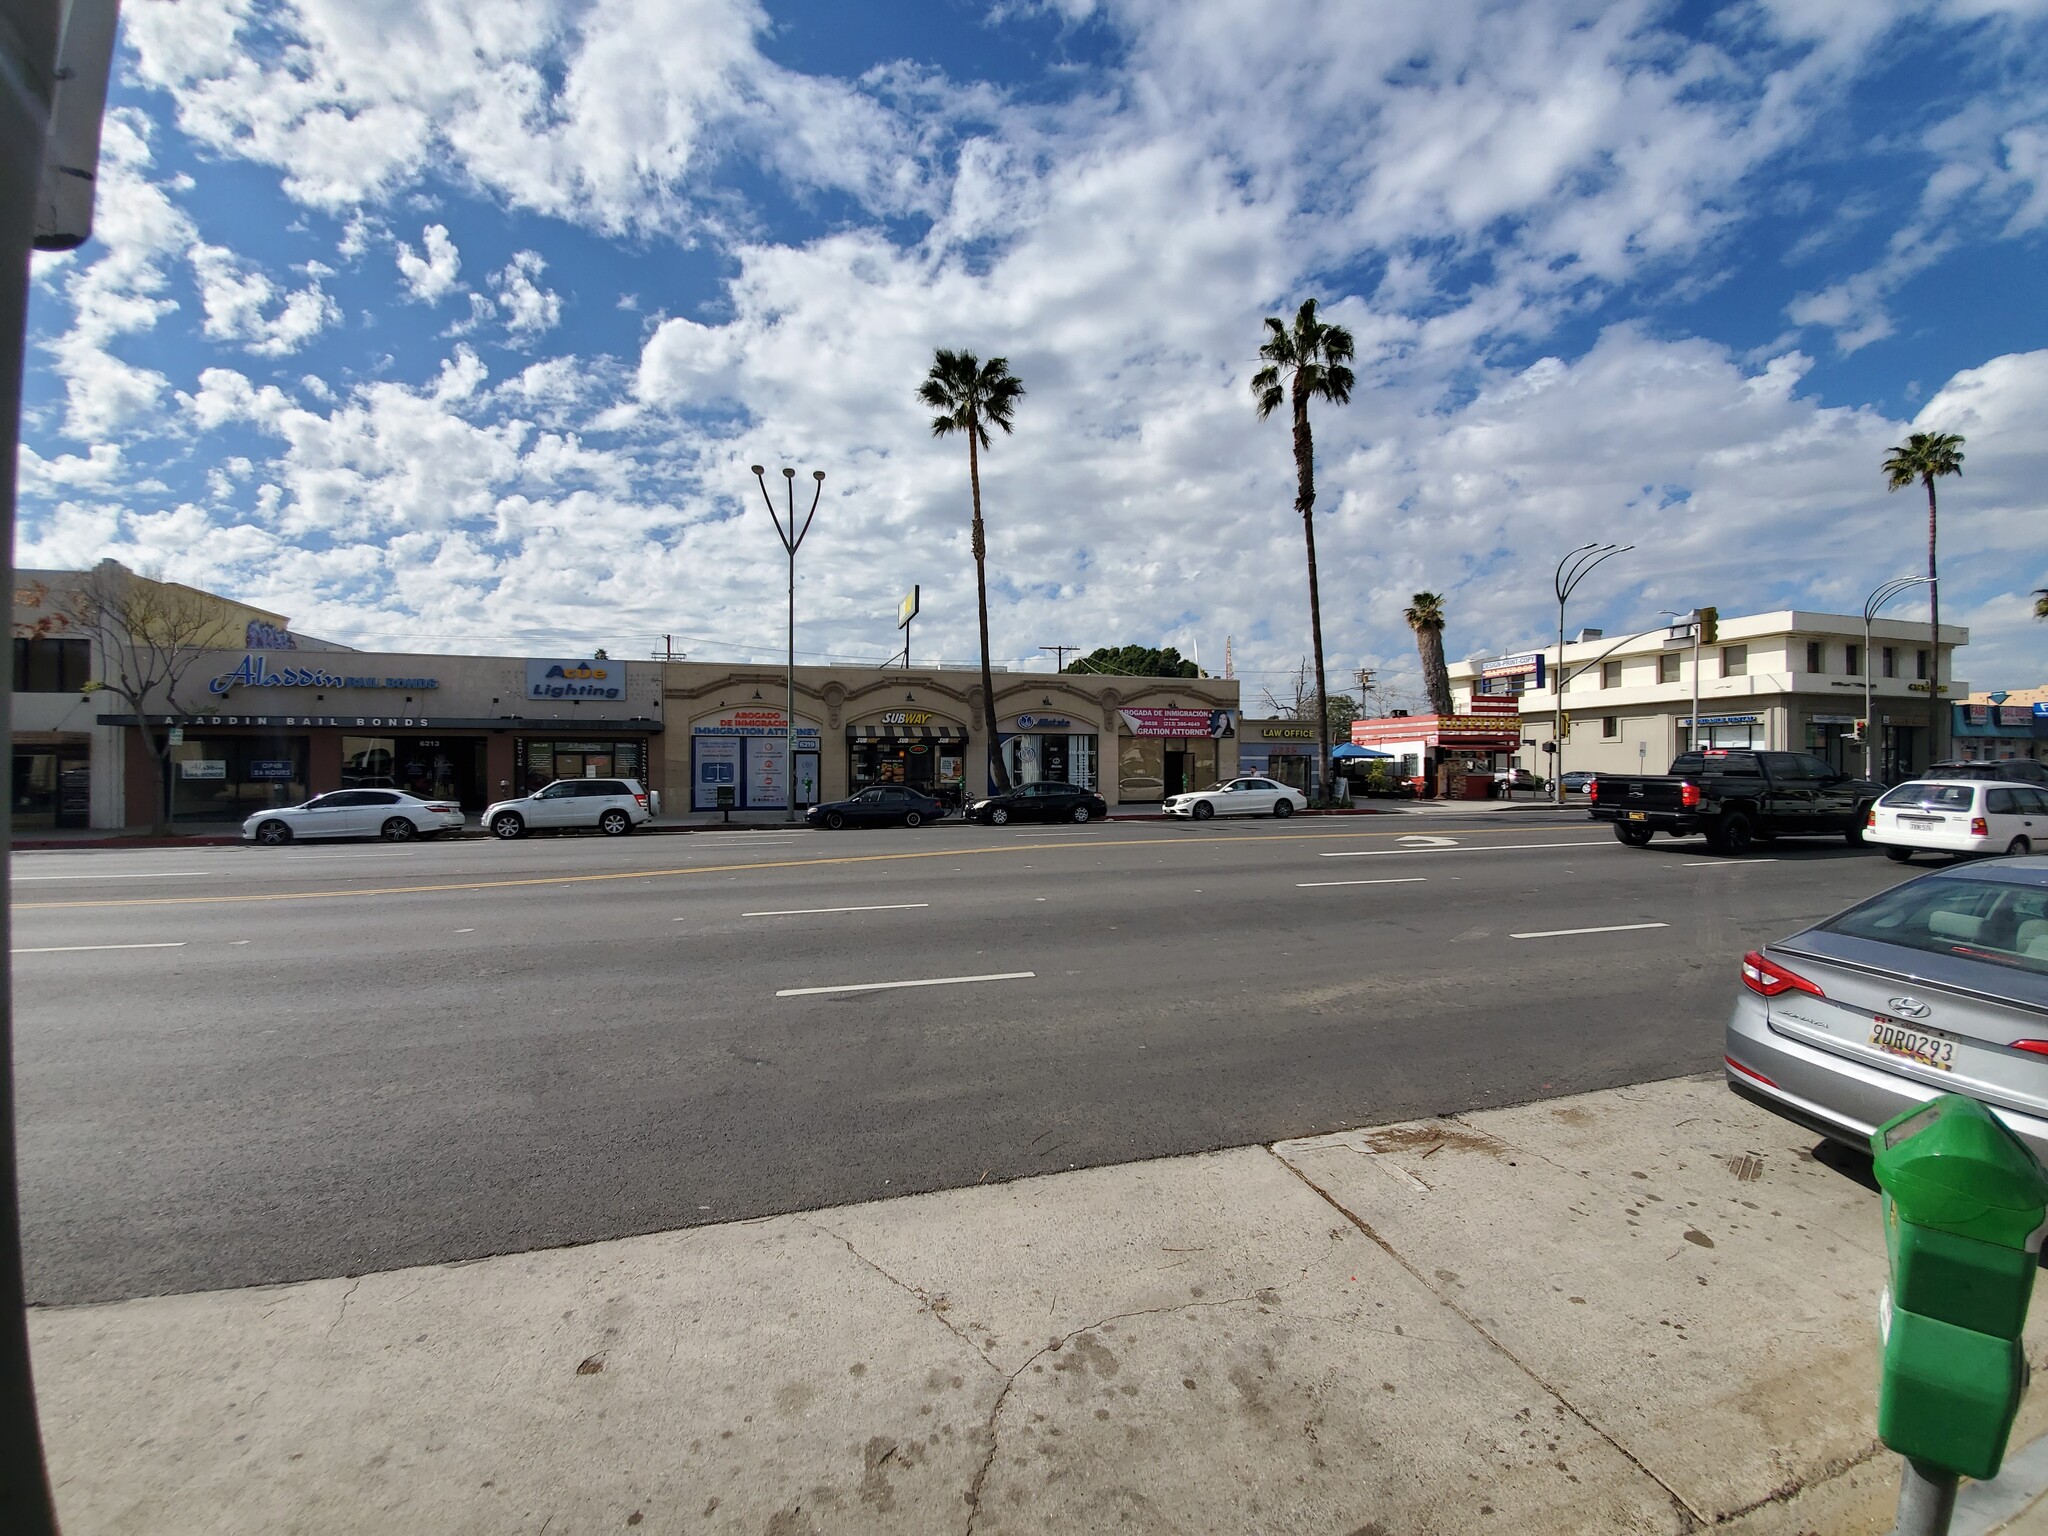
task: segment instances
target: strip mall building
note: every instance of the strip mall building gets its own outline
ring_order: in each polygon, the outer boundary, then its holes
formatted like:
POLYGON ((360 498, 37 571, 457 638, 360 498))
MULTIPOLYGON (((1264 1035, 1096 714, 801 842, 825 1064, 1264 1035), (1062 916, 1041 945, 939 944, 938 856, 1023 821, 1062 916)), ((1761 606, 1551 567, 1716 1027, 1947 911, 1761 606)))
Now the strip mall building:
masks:
MULTIPOLYGON (((487 657, 357 652, 291 632, 285 617, 180 588, 180 596, 219 603, 221 624, 245 643, 200 654, 184 669, 177 699, 148 698, 148 725, 173 732, 168 773, 175 822, 235 823, 255 810, 346 787, 386 787, 460 802, 468 810, 562 777, 633 776, 661 795, 666 813, 717 809, 723 787, 740 810, 780 810, 788 805, 784 668, 582 657, 487 657)), ((1146 803, 1238 772, 1238 685, 1234 680, 995 672, 999 748, 1013 781, 1063 780, 1095 787, 1110 804, 1146 803)), ((133 714, 92 682, 109 674, 101 642, 64 617, 63 586, 84 573, 26 573, 15 594, 14 773, 17 827, 146 825, 160 772, 133 714)), ((796 803, 836 798, 867 782, 902 782, 957 800, 987 791, 985 732, 979 669, 798 668, 796 672, 796 803)))

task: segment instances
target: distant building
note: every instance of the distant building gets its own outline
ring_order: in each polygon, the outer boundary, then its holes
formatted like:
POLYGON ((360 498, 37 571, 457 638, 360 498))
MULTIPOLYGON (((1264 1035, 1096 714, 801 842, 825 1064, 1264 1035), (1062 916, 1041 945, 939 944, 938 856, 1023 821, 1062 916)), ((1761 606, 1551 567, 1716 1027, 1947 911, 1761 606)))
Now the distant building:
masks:
POLYGON ((1970 693, 1965 702, 1952 705, 1953 756, 1964 761, 1992 761, 2016 757, 2048 762, 2048 685, 2034 688, 1970 693))
MULTIPOLYGON (((1861 616, 1782 610, 1720 619, 1716 644, 1699 649, 1699 721, 1693 722, 1694 647, 1668 643, 1664 626, 1612 639, 1596 634, 1564 644, 1562 704, 1569 725, 1559 753, 1544 750, 1553 740, 1559 655, 1555 642, 1515 656, 1453 663, 1449 668, 1458 708, 1469 711, 1474 692, 1513 694, 1520 706, 1520 746, 1514 762, 1549 778, 1559 771, 1662 772, 1677 753, 1693 746, 1805 751, 1820 755, 1844 771, 1862 771, 1865 748, 1852 739, 1870 690, 1872 770, 1892 782, 1926 767, 1928 746, 1928 628, 1921 621, 1880 619, 1871 625, 1868 655, 1861 616)), ((1968 689, 1953 677, 1956 650, 1969 642, 1966 627, 1943 624, 1940 634, 1941 694, 1952 701, 1968 689)))

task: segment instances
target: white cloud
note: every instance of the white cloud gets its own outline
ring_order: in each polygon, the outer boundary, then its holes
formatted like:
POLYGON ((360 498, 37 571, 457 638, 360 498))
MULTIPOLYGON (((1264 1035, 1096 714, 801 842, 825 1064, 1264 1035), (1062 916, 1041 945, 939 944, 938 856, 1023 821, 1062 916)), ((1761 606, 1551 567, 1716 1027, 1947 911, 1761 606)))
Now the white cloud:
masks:
POLYGON ((288 291, 225 247, 196 243, 188 253, 201 294, 205 334, 217 340, 242 342, 251 354, 274 358, 295 352, 326 328, 341 322, 340 306, 322 289, 317 271, 305 287, 288 291))
POLYGON ((396 261, 412 299, 434 305, 457 287, 461 262, 458 251, 445 226, 437 223, 426 226, 423 231, 423 255, 404 242, 399 242, 396 249, 396 261))
POLYGON ((514 254, 507 266, 489 277, 508 331, 517 342, 530 341, 559 324, 562 302, 558 294, 539 285, 539 279, 547 266, 545 261, 536 251, 524 250, 514 254))

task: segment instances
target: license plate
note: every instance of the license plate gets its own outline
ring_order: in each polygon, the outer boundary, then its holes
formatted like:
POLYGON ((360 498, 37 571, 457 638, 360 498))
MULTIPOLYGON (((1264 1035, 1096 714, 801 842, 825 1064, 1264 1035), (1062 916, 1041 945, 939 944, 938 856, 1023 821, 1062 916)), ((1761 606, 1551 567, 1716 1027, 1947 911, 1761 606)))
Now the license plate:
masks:
POLYGON ((1899 816, 1899 824, 1922 828, 1934 827, 1942 824, 1942 818, 1899 816))
POLYGON ((1952 1070, 1956 1041, 1950 1037, 1904 1026, 1882 1018, 1875 1018, 1870 1036, 1870 1044, 1881 1051, 1944 1071, 1952 1070))
POLYGON ((1648 818, 1645 812, 1634 811, 1626 813, 1627 819, 1631 821, 1644 821, 1648 818))

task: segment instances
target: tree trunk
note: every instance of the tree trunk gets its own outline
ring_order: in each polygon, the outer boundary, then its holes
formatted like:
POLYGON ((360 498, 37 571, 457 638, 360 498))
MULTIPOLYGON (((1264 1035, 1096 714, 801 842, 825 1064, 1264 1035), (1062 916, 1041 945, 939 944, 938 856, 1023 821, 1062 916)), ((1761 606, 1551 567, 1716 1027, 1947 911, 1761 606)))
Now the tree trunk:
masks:
POLYGON ((1927 493, 1929 510, 1928 545, 1928 566, 1930 605, 1930 647, 1928 673, 1929 705, 1929 765, 1942 759, 1940 723, 1943 713, 1939 684, 1940 677, 1939 602, 1937 575, 1937 506, 1933 475, 1924 476, 1927 493))
MULTIPOLYGON (((172 832, 169 803, 173 788, 171 780, 167 737, 160 742, 158 734, 145 724, 139 727, 155 767, 155 777, 150 835, 154 837, 169 837, 172 832)), ((134 706, 138 719, 145 718, 139 703, 134 706)))
POLYGON ((1451 687, 1444 655, 1441 631, 1432 629, 1417 630, 1418 645, 1426 689, 1430 698, 1432 710, 1439 715, 1452 713, 1451 687))
POLYGON ((985 571, 986 550, 978 472, 977 421, 970 419, 967 431, 970 454, 970 475, 973 507, 972 548, 976 569, 981 673, 986 744, 986 771, 990 790, 999 793, 1009 789, 1007 769, 1002 760, 992 679, 985 571))
POLYGON ((1320 757, 1318 778, 1323 800, 1327 802, 1333 767, 1327 697, 1324 645, 1320 617, 1319 583, 1313 526, 1314 485, 1312 436, 1307 409, 1307 398, 1297 387, 1294 394, 1294 447, 1298 479, 1297 508, 1303 518, 1307 557, 1315 681, 1315 711, 1320 757))

